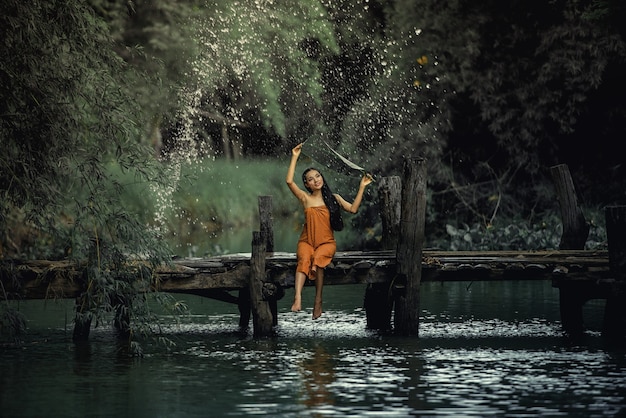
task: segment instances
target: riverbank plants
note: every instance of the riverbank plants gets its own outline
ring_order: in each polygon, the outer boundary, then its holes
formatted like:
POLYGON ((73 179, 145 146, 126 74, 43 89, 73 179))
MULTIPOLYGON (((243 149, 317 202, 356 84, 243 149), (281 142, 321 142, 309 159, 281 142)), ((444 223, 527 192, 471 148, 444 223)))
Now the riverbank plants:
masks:
MULTIPOLYGON (((76 318, 88 330, 90 323, 101 324, 113 312, 127 308, 123 318, 130 318, 125 325, 140 323, 132 320, 145 314, 139 309, 143 301, 142 282, 152 283, 151 269, 169 260, 170 253, 158 235, 139 220, 138 215, 127 208, 120 198, 123 187, 109 168, 113 163, 121 171, 143 182, 159 184, 164 179, 154 162, 153 150, 141 144, 144 116, 134 100, 133 81, 144 77, 129 67, 115 51, 107 26, 88 5, 79 1, 52 1, 35 4, 8 0, 4 2, 0 25, 4 47, 0 55, 0 92, 2 96, 0 134, 3 150, 0 159, 0 276, 12 281, 16 258, 68 259, 82 272, 87 284, 83 297, 77 305, 76 318), (142 260, 144 267, 139 268, 132 262, 142 260)), ((127 342, 140 333, 138 329, 127 329, 127 342)), ((3 307, 3 319, 12 311, 3 307)))

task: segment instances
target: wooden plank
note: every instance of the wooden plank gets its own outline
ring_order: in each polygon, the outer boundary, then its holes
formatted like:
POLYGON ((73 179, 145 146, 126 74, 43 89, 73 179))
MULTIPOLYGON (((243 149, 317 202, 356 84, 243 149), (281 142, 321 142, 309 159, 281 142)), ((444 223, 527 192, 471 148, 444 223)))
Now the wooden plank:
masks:
POLYGON ((213 273, 199 272, 191 276, 181 277, 175 277, 167 276, 161 280, 157 290, 165 292, 176 290, 181 291, 185 290, 187 291, 205 289, 218 289, 233 290, 247 287, 251 269, 249 264, 241 264, 236 267, 228 271, 217 273, 213 273))
MULTIPOLYGON (((608 251, 569 251, 497 251, 481 252, 471 251, 457 252, 425 251, 422 261, 423 281, 536 280, 603 280, 610 279, 608 251)), ((228 291, 246 288, 250 272, 250 254, 241 253, 202 259, 174 259, 172 265, 159 268, 155 273, 158 277, 157 290, 205 295, 217 289, 228 291)), ((85 287, 79 266, 63 261, 32 260, 17 263, 8 271, 2 272, 0 278, 8 299, 73 298, 79 296, 85 287), (13 281, 12 274, 16 275, 18 281, 13 281)), ((350 251, 338 252, 331 265, 327 268, 325 285, 389 283, 395 276, 395 253, 391 251, 350 251)), ((270 253, 266 259, 267 278, 284 287, 292 287, 296 260, 295 253, 270 253)))

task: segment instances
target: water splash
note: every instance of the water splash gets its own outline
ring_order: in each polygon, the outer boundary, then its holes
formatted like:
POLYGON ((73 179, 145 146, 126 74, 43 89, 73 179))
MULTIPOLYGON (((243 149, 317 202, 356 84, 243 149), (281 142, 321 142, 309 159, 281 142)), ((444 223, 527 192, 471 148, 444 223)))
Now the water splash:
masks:
MULTIPOLYGON (((207 1, 204 6, 201 20, 197 18, 190 22, 197 30, 198 55, 192 60, 188 84, 179 94, 180 110, 176 117, 177 126, 168 148, 166 171, 169 181, 167 186, 153 186, 152 191, 157 201, 154 217, 157 230, 163 235, 167 234, 168 213, 174 212, 182 220, 186 219, 173 199, 186 167, 192 166, 202 171, 207 167, 198 163, 221 154, 235 159, 242 154, 242 129, 261 126, 283 138, 287 137, 292 129, 286 122, 289 112, 307 114, 299 109, 315 109, 320 105, 319 72, 302 44, 308 38, 320 40, 320 47, 338 51, 334 43, 333 32, 324 8, 317 2, 284 1, 247 1, 244 7, 238 2, 221 2, 207 1)), ((201 223, 197 218, 189 222, 201 223)))

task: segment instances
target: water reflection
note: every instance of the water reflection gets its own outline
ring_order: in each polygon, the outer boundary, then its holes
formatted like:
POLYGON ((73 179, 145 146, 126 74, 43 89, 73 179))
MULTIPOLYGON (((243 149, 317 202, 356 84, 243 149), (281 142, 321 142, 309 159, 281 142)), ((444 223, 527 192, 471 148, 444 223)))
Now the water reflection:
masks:
POLYGON ((301 396, 300 401, 308 407, 317 407, 334 404, 334 398, 330 387, 335 380, 333 361, 333 356, 328 353, 323 345, 319 344, 315 344, 313 351, 309 356, 300 362, 299 370, 305 393, 301 396))
POLYGON ((74 345, 61 317, 58 327, 31 331, 31 337, 37 341, 20 349, 0 350, 0 414, 13 417, 30 416, 244 417, 257 415, 278 417, 365 416, 557 416, 580 417, 620 416, 626 412, 626 359, 624 350, 606 350, 597 331, 588 332, 584 344, 574 345, 563 338, 558 319, 558 298, 551 296, 550 284, 529 283, 533 291, 527 291, 519 284, 507 284, 507 289, 475 283, 469 292, 464 285, 431 288, 424 286, 419 340, 378 334, 365 329, 365 314, 362 307, 363 290, 355 286, 333 286, 326 295, 327 310, 320 320, 312 321, 309 313, 290 313, 290 296, 279 307, 278 338, 258 340, 239 332, 237 307, 204 300, 190 302, 191 316, 163 331, 178 345, 170 352, 148 343, 145 358, 133 360, 121 354, 113 331, 94 329, 89 344, 74 345))
POLYGON ((88 342, 81 342, 74 345, 74 358, 73 369, 75 374, 79 376, 89 376, 91 371, 92 363, 92 353, 91 344, 88 342))

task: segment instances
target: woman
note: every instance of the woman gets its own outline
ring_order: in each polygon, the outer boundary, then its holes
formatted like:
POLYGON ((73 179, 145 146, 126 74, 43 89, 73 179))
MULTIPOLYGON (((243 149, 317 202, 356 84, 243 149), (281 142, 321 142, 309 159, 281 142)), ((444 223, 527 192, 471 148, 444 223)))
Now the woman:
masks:
POLYGON ((297 161, 301 152, 303 143, 292 148, 292 156, 286 179, 286 183, 291 191, 301 203, 304 209, 305 217, 305 223, 297 247, 297 266, 295 276, 295 291, 294 300, 291 310, 295 312, 301 311, 301 294, 307 277, 315 282, 316 289, 312 319, 318 319, 322 313, 322 296, 324 269, 331 262, 336 250, 336 244, 333 231, 343 229, 343 222, 341 216, 341 209, 351 213, 357 213, 366 186, 372 182, 372 178, 369 174, 362 177, 356 197, 352 203, 346 201, 339 194, 333 194, 319 171, 313 168, 309 168, 303 172, 302 179, 307 192, 301 190, 294 181, 294 175, 297 161))

